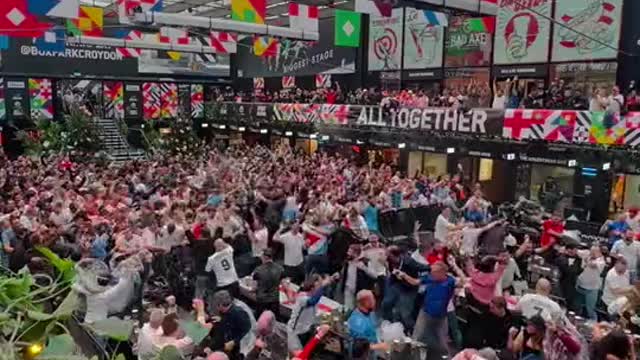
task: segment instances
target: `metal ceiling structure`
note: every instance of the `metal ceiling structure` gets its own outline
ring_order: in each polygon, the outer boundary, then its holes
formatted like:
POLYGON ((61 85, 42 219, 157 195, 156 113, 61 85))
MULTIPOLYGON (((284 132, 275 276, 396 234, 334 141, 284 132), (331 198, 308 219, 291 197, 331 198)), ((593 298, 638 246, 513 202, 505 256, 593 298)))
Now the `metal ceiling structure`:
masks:
MULTIPOLYGON (((190 13, 196 16, 205 16, 224 19, 230 19, 230 8, 231 0, 163 0, 164 6, 164 12, 171 13, 190 13)), ((267 13, 266 20, 268 25, 288 26, 288 5, 290 1, 286 0, 267 0, 267 13)), ((301 0, 296 2, 317 5, 320 7, 320 18, 333 17, 333 8, 349 9, 353 9, 354 0, 301 0)), ((105 13, 115 12, 115 0, 81 0, 82 5, 87 5, 101 7, 105 9, 105 13)))

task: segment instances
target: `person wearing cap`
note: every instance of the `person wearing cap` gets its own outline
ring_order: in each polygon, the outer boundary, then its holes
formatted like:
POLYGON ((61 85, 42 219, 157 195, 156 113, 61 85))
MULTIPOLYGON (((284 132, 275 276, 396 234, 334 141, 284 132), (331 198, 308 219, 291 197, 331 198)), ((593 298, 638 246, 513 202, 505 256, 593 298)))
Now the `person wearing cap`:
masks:
POLYGON ((253 274, 253 279, 256 280, 256 316, 260 316, 263 311, 268 310, 275 314, 279 314, 279 287, 284 271, 284 269, 278 264, 273 261, 273 251, 269 247, 263 250, 261 258, 262 264, 256 268, 253 274))
POLYGON ((633 284, 637 278, 637 268, 640 261, 640 242, 635 241, 635 233, 629 229, 622 234, 623 238, 616 241, 611 249, 611 256, 617 258, 624 258, 627 263, 630 279, 633 284))

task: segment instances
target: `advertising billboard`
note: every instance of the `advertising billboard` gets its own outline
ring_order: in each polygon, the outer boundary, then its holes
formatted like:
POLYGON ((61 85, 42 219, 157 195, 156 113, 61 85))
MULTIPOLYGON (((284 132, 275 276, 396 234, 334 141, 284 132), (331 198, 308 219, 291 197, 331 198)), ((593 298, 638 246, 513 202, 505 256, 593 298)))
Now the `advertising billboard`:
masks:
POLYGON ((501 0, 497 17, 497 26, 495 38, 494 59, 494 64, 520 64, 546 62, 548 58, 548 47, 550 36, 550 20, 553 0, 531 0, 527 1, 517 0, 501 0))
POLYGON ((405 12, 404 47, 404 69, 422 69, 440 67, 442 66, 443 56, 444 26, 439 26, 431 25, 423 15, 423 11, 412 8, 406 8, 405 12))
POLYGON ((617 57, 618 47, 620 36, 621 20, 623 0, 564 0, 556 2, 555 16, 556 26, 554 26, 552 60, 560 62, 569 61, 612 59, 617 57))
POLYGON ((464 16, 453 16, 449 18, 449 26, 447 30, 445 44, 445 66, 450 67, 483 66, 489 66, 491 60, 492 40, 492 34, 489 32, 472 31, 467 24, 472 18, 464 16))
POLYGON ((370 16, 368 52, 368 71, 379 71, 400 70, 402 57, 403 13, 403 8, 393 9, 392 17, 370 16))

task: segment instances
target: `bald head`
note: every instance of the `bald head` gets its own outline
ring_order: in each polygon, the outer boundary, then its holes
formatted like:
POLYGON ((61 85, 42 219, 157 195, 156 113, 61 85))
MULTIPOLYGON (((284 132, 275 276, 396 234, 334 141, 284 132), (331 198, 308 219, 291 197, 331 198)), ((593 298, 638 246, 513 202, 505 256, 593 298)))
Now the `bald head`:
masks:
POLYGON ((220 239, 216 239, 214 243, 214 247, 216 251, 220 251, 227 247, 227 243, 223 241, 225 240, 220 239))
POLYGON ((376 300, 375 302, 375 297, 372 291, 368 290, 362 290, 357 293, 356 297, 358 308, 367 312, 375 310, 376 300))
POLYGON ((536 284, 536 293, 540 295, 548 296, 551 292, 552 289, 551 284, 547 279, 543 278, 540 278, 536 284))
POLYGON ((228 356, 224 353, 222 352, 215 352, 208 355, 207 360, 229 360, 228 356))
POLYGON ((157 329, 160 327, 163 321, 164 317, 164 312, 160 309, 155 309, 151 311, 150 316, 149 323, 152 328, 157 329))

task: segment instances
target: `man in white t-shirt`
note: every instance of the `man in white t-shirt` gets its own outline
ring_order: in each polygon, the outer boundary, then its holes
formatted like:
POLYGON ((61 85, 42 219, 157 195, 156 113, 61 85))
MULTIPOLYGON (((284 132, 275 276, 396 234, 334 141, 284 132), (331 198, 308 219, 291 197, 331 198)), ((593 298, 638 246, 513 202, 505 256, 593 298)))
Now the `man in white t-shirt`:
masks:
POLYGON ((618 258, 625 258, 631 282, 634 282, 637 278, 637 268, 640 258, 640 243, 634 240, 635 234, 632 230, 627 230, 623 236, 623 239, 617 240, 614 244, 611 250, 611 255, 618 258))
POLYGON ((629 273, 627 269, 627 261, 623 258, 618 258, 614 267, 608 271, 604 281, 602 296, 602 301, 608 306, 612 304, 617 298, 622 296, 631 285, 629 273))
POLYGON ((303 250, 305 242, 303 234, 300 230, 300 226, 298 223, 294 223, 289 231, 283 233, 281 232, 285 229, 282 227, 274 234, 273 241, 282 243, 284 248, 284 261, 283 263, 285 276, 291 279, 294 283, 299 284, 304 280, 304 270, 303 263, 304 261, 303 250))
POLYGON ((462 241, 460 251, 462 255, 475 255, 477 248, 477 242, 480 235, 484 232, 500 224, 500 221, 496 221, 483 226, 479 226, 475 224, 469 224, 465 226, 462 230, 462 241))
POLYGON ((454 224, 450 222, 451 210, 449 207, 445 207, 437 218, 435 225, 434 234, 434 238, 444 243, 447 243, 449 231, 457 230, 459 227, 454 224))
POLYGON ((619 87, 615 85, 612 89, 612 94, 608 97, 607 102, 607 106, 606 110, 610 112, 620 112, 622 109, 624 105, 624 98, 620 93, 619 87))
POLYGON ((216 279, 216 292, 222 290, 227 290, 235 296, 238 296, 239 290, 238 277, 235 268, 233 256, 233 248, 221 239, 216 239, 214 245, 216 252, 208 258, 205 270, 207 272, 213 272, 216 279))
POLYGON ((548 321, 552 319, 553 316, 562 312, 560 305, 549 297, 551 290, 551 283, 546 279, 542 278, 538 280, 536 287, 536 293, 523 295, 518 303, 518 307, 521 311, 523 316, 528 319, 532 318, 534 316, 539 315, 544 319, 548 321))

